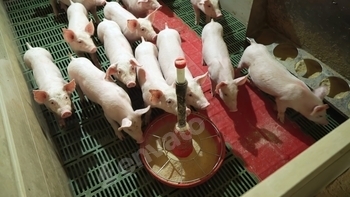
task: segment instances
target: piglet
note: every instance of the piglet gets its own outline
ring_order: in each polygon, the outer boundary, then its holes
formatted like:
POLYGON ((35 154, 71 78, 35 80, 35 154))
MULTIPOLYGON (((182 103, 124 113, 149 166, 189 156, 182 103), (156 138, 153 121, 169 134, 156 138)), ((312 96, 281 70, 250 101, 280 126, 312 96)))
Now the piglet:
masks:
POLYGON ((146 17, 148 13, 149 10, 156 10, 161 8, 161 6, 157 0, 122 0, 123 4, 129 12, 133 14, 136 18, 142 17, 146 17))
POLYGON ((310 120, 319 124, 325 125, 328 124, 326 110, 329 106, 327 104, 323 104, 322 100, 327 95, 327 87, 321 86, 312 92, 303 82, 294 76, 280 63, 272 56, 264 45, 256 43, 255 39, 249 38, 246 39, 251 43, 245 50, 239 63, 238 68, 247 68, 251 79, 257 87, 266 93, 275 97, 278 114, 278 118, 283 124, 286 108, 291 108, 298 112, 310 120))
POLYGON ((70 46, 73 51, 79 56, 83 56, 83 52, 89 53, 92 60, 97 67, 101 69, 101 66, 98 60, 96 52, 97 48, 94 43, 91 37, 94 33, 94 27, 93 22, 88 20, 86 8, 80 3, 75 3, 71 1, 71 5, 67 8, 67 15, 69 23, 67 28, 69 29, 63 28, 63 35, 64 39, 70 46))
POLYGON ((85 94, 89 100, 98 104, 102 107, 106 118, 114 130, 118 138, 122 140, 124 137, 121 130, 123 130, 139 143, 144 142, 143 134, 141 128, 141 122, 142 124, 141 116, 149 110, 151 106, 133 111, 130 98, 126 92, 119 86, 115 83, 105 79, 105 73, 94 66, 91 61, 84 57, 75 58, 71 56, 71 61, 67 68, 69 77, 77 82, 77 91, 79 92, 79 96, 81 100, 83 99, 85 94))
MULTIPOLYGON (((157 59, 158 53, 158 48, 152 43, 147 41, 146 42, 142 36, 142 42, 135 48, 135 57, 143 66, 138 69, 138 73, 137 77, 141 87, 143 99, 145 104, 150 105, 154 108, 159 108, 167 112, 172 114, 177 115, 177 97, 174 85, 168 85, 165 80, 160 69, 159 64, 157 59)), ((145 119, 145 123, 148 124, 150 119, 151 109, 146 115, 145 119)), ((191 112, 187 107, 187 115, 191 112)))
POLYGON ((100 41, 104 44, 105 52, 111 64, 106 72, 106 79, 110 79, 110 76, 112 75, 117 79, 124 84, 129 88, 136 86, 136 67, 140 65, 133 55, 133 52, 129 42, 122 33, 119 26, 116 22, 107 19, 103 19, 103 21, 98 25, 97 30, 97 34, 100 41))
MULTIPOLYGON (((73 2, 80 3, 91 13, 94 18, 96 23, 99 23, 100 21, 97 15, 97 12, 96 7, 98 6, 102 6, 106 4, 106 0, 73 0, 73 2)), ((59 3, 61 8, 65 10, 67 13, 67 7, 71 5, 70 0, 60 0, 59 3)), ((58 12, 56 6, 56 1, 58 0, 50 0, 50 3, 52 7, 55 17, 59 16, 58 15, 58 12)))
POLYGON ((33 75, 38 86, 39 90, 33 90, 34 99, 38 104, 43 104, 56 115, 60 127, 65 127, 65 120, 63 119, 70 117, 72 114, 72 103, 70 97, 71 94, 75 89, 76 84, 74 80, 72 80, 68 83, 64 80, 59 69, 57 67, 53 62, 53 58, 49 51, 43 48, 39 47, 33 47, 28 43, 26 43, 28 49, 25 53, 23 58, 25 63, 29 68, 33 70, 33 75))
POLYGON ((104 15, 106 19, 112 20, 116 22, 120 27, 122 32, 131 44, 132 43, 141 39, 141 35, 146 40, 151 41, 155 41, 157 36, 157 35, 153 28, 152 23, 154 19, 157 10, 155 10, 148 15, 144 18, 137 18, 132 14, 121 6, 118 2, 107 2, 104 8, 104 15))
MULTIPOLYGON (((175 60, 178 58, 185 58, 185 56, 181 46, 181 40, 180 35, 177 30, 170 28, 165 23, 165 28, 158 33, 158 37, 156 43, 159 51, 158 55, 158 59, 162 73, 168 85, 173 85, 176 81, 176 73, 175 60)), ((186 65, 185 70, 185 75, 188 85, 186 95, 186 103, 188 106, 190 105, 198 109, 204 109, 209 106, 209 102, 205 97, 201 88, 201 84, 203 84, 207 76, 207 72, 202 75, 193 78, 193 77, 190 71, 186 65)))
POLYGON ((206 16, 206 23, 209 23, 211 18, 218 18, 223 16, 219 7, 219 0, 191 0, 192 6, 195 13, 195 23, 196 25, 199 24, 200 16, 200 11, 204 12, 204 13, 206 16))
POLYGON ((238 87, 236 86, 243 85, 246 81, 248 76, 240 77, 234 80, 234 71, 226 44, 223 39, 223 28, 221 24, 213 21, 212 18, 211 22, 205 25, 202 31, 202 47, 203 63, 207 65, 212 87, 211 86, 211 90, 213 97, 216 92, 224 102, 229 109, 229 110, 233 112, 237 111, 237 99, 238 87))

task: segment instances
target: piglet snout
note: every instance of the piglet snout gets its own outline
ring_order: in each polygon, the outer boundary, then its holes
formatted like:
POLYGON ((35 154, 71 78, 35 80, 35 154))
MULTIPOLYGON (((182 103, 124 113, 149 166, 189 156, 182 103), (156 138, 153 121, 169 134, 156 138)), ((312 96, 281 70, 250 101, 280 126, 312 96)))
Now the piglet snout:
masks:
POLYGON ((63 111, 61 114, 61 118, 67 118, 71 116, 73 114, 69 111, 63 111))
POLYGON ((216 13, 216 18, 222 18, 223 17, 222 13, 216 13))
POLYGON ((210 105, 208 102, 204 104, 203 104, 200 109, 204 110, 205 109, 210 105))
POLYGON ((140 144, 144 142, 144 138, 142 137, 141 139, 137 140, 137 143, 140 144))
POLYGON ((228 110, 231 112, 237 112, 239 110, 236 108, 228 110))
POLYGON ((132 81, 127 83, 127 88, 131 88, 136 86, 136 83, 132 81))
POLYGON ((90 51, 90 53, 95 53, 97 51, 97 47, 93 47, 90 51))

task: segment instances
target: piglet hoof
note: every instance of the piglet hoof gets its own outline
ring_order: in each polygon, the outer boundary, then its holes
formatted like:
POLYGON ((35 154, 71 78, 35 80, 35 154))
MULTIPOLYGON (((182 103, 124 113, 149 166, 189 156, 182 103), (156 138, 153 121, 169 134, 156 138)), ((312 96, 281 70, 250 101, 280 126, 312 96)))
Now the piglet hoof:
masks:
POLYGON ((280 113, 279 111, 277 118, 278 118, 278 121, 279 119, 281 123, 284 123, 284 113, 280 113))
POLYGON ((64 128, 66 126, 65 119, 61 118, 59 120, 59 126, 60 128, 64 128))
POLYGON ((124 136, 121 131, 116 131, 115 133, 117 137, 121 140, 124 140, 124 136))

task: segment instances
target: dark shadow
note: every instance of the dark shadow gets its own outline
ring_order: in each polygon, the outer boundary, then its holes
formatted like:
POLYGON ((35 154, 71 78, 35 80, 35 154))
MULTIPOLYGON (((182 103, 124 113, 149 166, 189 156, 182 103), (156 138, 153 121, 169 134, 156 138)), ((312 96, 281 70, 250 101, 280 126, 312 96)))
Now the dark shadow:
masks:
POLYGON ((32 16, 32 18, 39 17, 47 17, 47 15, 53 14, 53 10, 50 4, 46 5, 48 6, 43 7, 39 7, 34 9, 34 13, 35 12, 32 16))
POLYGON ((179 8, 180 7, 176 6, 173 5, 174 1, 172 0, 164 0, 167 1, 166 4, 162 1, 159 0, 158 2, 162 5, 162 8, 158 10, 160 11, 167 15, 167 16, 171 17, 175 16, 175 15, 172 10, 179 8))

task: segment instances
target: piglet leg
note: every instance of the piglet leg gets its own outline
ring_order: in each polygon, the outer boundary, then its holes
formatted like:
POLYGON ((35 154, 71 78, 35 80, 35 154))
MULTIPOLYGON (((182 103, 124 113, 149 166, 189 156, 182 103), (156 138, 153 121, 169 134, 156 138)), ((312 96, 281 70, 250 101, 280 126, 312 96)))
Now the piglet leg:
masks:
POLYGON ((105 114, 105 116, 107 120, 110 124, 115 132, 116 136, 121 140, 125 139, 124 138, 124 137, 123 133, 119 130, 118 131, 119 125, 114 120, 110 118, 105 114))
POLYGON ((102 70, 101 64, 99 63, 97 55, 97 52, 93 53, 89 53, 91 59, 95 66, 101 70, 102 70))
POLYGON ((64 119, 59 116, 55 114, 56 118, 56 119, 58 122, 60 128, 64 128, 66 126, 65 119, 64 119))
POLYGON ((95 20, 96 24, 99 24, 100 22, 100 20, 97 14, 96 7, 92 7, 89 11, 90 11, 92 15, 95 20))
POLYGON ((80 99, 81 104, 82 103, 85 103, 86 102, 83 91, 81 89, 78 84, 77 86, 76 84, 76 90, 80 99))
POLYGON ((211 82, 211 93, 213 98, 215 96, 215 92, 216 86, 217 85, 215 81, 210 78, 211 82))
POLYGON ((284 123, 285 113, 287 106, 284 104, 286 104, 285 102, 287 101, 282 101, 280 98, 276 98, 275 101, 276 101, 276 105, 278 114, 277 116, 278 120, 279 120, 283 123, 284 123))
POLYGON ((200 11, 198 7, 194 6, 193 5, 193 9, 195 14, 195 25, 198 25, 199 24, 200 16, 200 11))
POLYGON ((152 108, 149 109, 151 110, 149 110, 145 113, 144 120, 144 124, 147 125, 150 123, 152 111, 152 108))
POLYGON ((211 18, 210 16, 206 15, 206 19, 205 22, 208 23, 210 22, 211 18))

